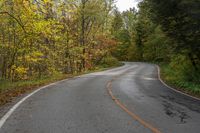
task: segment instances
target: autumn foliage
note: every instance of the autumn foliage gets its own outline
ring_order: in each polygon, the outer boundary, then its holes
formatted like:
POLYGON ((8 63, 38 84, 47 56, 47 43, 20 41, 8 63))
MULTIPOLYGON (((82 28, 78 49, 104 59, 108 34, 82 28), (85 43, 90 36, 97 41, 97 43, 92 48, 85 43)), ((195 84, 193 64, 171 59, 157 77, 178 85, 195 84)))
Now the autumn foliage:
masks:
POLYGON ((111 56, 111 52, 116 43, 111 37, 110 28, 111 16, 113 8, 113 1, 107 0, 97 0, 99 1, 83 0, 78 1, 76 0, 63 1, 45 0, 1 0, 0 5, 0 73, 1 79, 8 79, 13 81, 20 80, 26 80, 31 78, 40 77, 44 75, 50 75, 54 73, 77 73, 92 69, 108 56, 111 56))

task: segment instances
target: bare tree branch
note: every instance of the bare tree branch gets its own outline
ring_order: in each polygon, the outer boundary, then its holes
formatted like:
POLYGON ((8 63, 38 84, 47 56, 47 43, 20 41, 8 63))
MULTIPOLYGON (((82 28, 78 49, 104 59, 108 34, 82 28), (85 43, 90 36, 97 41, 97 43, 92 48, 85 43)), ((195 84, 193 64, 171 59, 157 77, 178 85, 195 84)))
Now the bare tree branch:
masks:
POLYGON ((12 18, 18 23, 25 33, 26 33, 26 31, 23 24, 19 21, 21 20, 19 20, 14 16, 8 12, 4 11, 3 11, 1 12, 0 13, 0 14, 4 14, 8 15, 12 18))

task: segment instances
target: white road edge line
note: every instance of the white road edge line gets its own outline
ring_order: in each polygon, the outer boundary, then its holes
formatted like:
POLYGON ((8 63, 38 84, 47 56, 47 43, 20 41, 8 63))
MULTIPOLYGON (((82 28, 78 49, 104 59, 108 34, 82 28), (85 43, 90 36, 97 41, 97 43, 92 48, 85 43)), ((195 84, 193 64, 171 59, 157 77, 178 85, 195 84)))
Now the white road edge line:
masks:
MULTIPOLYGON (((52 83, 48 85, 41 87, 29 94, 23 98, 18 102, 10 109, 9 110, 0 120, 0 131, 6 121, 13 113, 23 102, 36 93, 45 88, 49 87, 53 85, 55 85, 64 81, 66 81, 70 79, 69 77, 69 79, 65 79, 60 81, 58 81, 54 83, 52 83)), ((81 75, 73 77, 73 78, 80 77, 88 74, 84 74, 82 75, 81 75)), ((120 67, 116 67, 119 68, 120 68, 120 67)), ((120 66, 122 67, 124 66, 120 66)), ((95 71, 94 73, 96 73, 95 71)), ((90 74, 92 74, 91 72, 90 74)))
POLYGON ((23 98, 12 107, 0 120, 0 129, 1 129, 6 121, 13 113, 23 102, 36 93, 45 88, 50 87, 50 86, 55 85, 61 82, 69 80, 70 79, 66 79, 53 83, 50 84, 39 88, 26 96, 23 98))
MULTIPOLYGON (((23 98, 10 109, 0 120, 0 130, 6 121, 13 113, 22 103, 30 97, 38 92, 43 89, 49 87, 53 85, 55 85, 61 82, 69 80, 70 79, 66 79, 53 83, 50 84, 42 87, 34 91, 25 97, 23 98)), ((170 89, 171 89, 176 92, 180 93, 184 95, 192 98, 198 100, 200 100, 199 98, 194 97, 182 92, 175 89, 169 86, 161 79, 160 74, 160 67, 157 65, 156 64, 158 72, 158 77, 162 84, 169 88, 170 89)))
POLYGON ((187 96, 196 100, 199 100, 200 102, 200 98, 195 97, 180 91, 173 88, 168 85, 161 79, 160 72, 160 68, 157 64, 156 66, 158 71, 158 78, 162 84, 166 86, 168 88, 174 91, 183 95, 187 96))

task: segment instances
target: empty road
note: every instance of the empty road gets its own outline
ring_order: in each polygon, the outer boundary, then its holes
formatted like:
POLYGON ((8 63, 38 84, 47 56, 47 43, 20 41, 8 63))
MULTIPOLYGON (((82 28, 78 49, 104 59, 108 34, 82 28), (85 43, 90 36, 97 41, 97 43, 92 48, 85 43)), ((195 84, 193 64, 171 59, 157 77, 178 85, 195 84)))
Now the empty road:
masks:
POLYGON ((12 113, 1 119, 1 124, 0 133, 200 133, 200 101, 171 90, 161 83, 158 77, 158 71, 156 65, 144 63, 125 63, 124 66, 112 69, 106 71, 93 73, 84 75, 60 82, 42 89, 22 102, 21 104, 12 110, 12 113))

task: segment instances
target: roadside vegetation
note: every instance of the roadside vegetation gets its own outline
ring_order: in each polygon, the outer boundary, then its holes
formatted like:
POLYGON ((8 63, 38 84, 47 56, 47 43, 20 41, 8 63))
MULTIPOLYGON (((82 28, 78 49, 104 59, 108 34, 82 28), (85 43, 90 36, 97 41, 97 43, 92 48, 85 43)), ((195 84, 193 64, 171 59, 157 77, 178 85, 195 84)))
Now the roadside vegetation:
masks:
POLYGON ((33 77, 30 79, 14 81, 12 81, 8 79, 1 79, 0 82, 0 105, 4 105, 5 103, 9 102, 14 98, 22 95, 25 93, 27 93, 33 91, 33 90, 45 85, 50 84, 50 83, 66 79, 72 78, 79 75, 84 74, 106 70, 111 68, 116 67, 124 65, 114 58, 110 57, 112 58, 106 59, 104 60, 106 61, 102 61, 102 64, 97 66, 91 70, 84 71, 80 73, 69 74, 61 73, 55 73, 48 76, 43 76, 39 78, 37 77, 33 77), (110 62, 113 61, 115 62, 110 62))
POLYGON ((117 43, 110 32, 112 19, 113 19, 112 13, 114 8, 114 1, 110 0, 99 0, 95 1, 87 0, 70 0, 68 1, 64 0, 60 1, 50 0, 1 0, 0 3, 0 98, 5 104, 7 97, 15 96, 30 90, 31 89, 54 81, 80 74, 98 70, 101 70, 106 67, 112 67, 120 65, 118 61, 111 53, 116 45, 117 43))
POLYGON ((200 18, 200 2, 197 0, 143 0, 139 5, 139 10, 131 9, 122 13, 116 10, 114 13, 113 30, 114 36, 118 43, 113 53, 119 60, 138 61, 151 62, 156 63, 160 65, 162 74, 162 78, 170 85, 178 89, 197 96, 200 96, 200 18))
MULTIPOLYGON (((181 90, 185 92, 186 93, 199 97, 200 97, 200 85, 198 79, 196 80, 198 81, 193 81, 191 80, 191 76, 195 76, 196 79, 196 74, 192 73, 186 73, 189 71, 183 70, 185 71, 179 70, 174 69, 172 66, 171 66, 167 64, 159 66, 161 67, 161 76, 165 82, 166 82, 171 86, 176 88, 181 91, 181 90)), ((186 68, 181 68, 184 69, 186 68)), ((198 78, 198 75, 197 76, 198 78)))
POLYGON ((59 73, 46 77, 48 76, 44 76, 40 78, 35 78, 27 80, 20 80, 15 82, 8 80, 1 80, 0 89, 0 105, 2 105, 10 101, 14 98, 28 92, 32 91, 37 88, 44 85, 60 80, 67 78, 69 78, 73 75, 58 74, 59 73))

